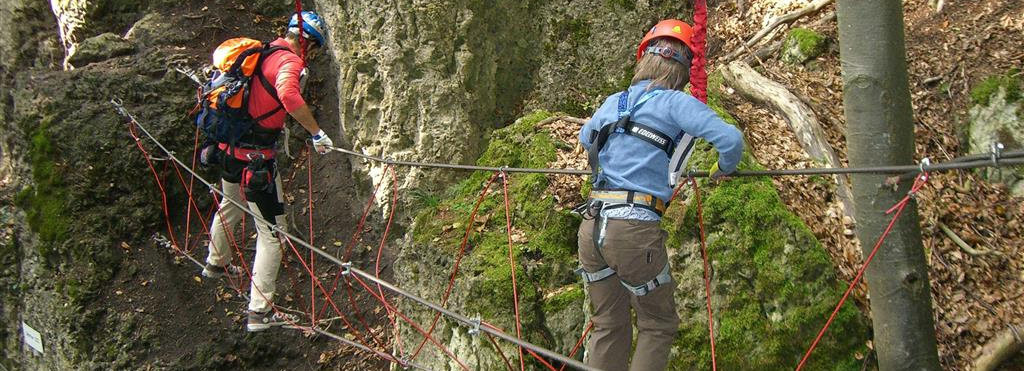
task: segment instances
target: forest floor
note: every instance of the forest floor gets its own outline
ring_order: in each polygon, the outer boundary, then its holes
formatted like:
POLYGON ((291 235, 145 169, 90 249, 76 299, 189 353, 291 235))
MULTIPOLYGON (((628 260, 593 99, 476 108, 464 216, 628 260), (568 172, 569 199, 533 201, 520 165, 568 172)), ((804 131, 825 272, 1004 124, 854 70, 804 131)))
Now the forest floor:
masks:
MULTIPOLYGON (((1005 186, 988 183, 972 172, 948 172, 934 175, 918 199, 924 244, 930 266, 933 304, 942 365, 945 369, 966 370, 986 342, 1012 324, 1024 324, 1024 201, 1011 196, 1005 186), (999 254, 973 255, 962 249, 943 233, 938 225, 945 224, 970 245, 989 249, 999 254)), ((915 161, 925 157, 941 162, 967 153, 963 138, 971 100, 969 92, 985 78, 1024 66, 1024 3, 1011 0, 984 0, 968 5, 951 1, 938 13, 932 0, 904 0, 906 40, 916 139, 915 161)), ((812 28, 832 39, 832 51, 806 65, 791 66, 775 58, 765 59, 759 69, 765 76, 782 84, 813 108, 824 128, 828 141, 846 164, 845 123, 842 108, 842 83, 836 20, 812 28)), ((832 183, 817 181, 812 177, 785 177, 773 179, 785 203, 808 224, 827 249, 843 278, 850 281, 862 263, 860 244, 852 234, 856 226, 844 219, 832 183)), ((802 149, 796 137, 781 118, 764 107, 749 102, 728 90, 724 92, 726 109, 739 120, 756 158, 767 168, 819 167, 802 149)), ((772 17, 793 11, 811 1, 756 1, 746 2, 746 9, 737 9, 735 2, 724 2, 709 12, 710 64, 718 63, 715 58, 729 53, 761 29, 772 17)), ((803 18, 788 27, 806 27, 836 9, 832 4, 815 14, 803 18)), ((751 49, 756 49, 785 34, 786 25, 751 49)), ((867 312, 865 283, 857 291, 859 304, 867 312)))

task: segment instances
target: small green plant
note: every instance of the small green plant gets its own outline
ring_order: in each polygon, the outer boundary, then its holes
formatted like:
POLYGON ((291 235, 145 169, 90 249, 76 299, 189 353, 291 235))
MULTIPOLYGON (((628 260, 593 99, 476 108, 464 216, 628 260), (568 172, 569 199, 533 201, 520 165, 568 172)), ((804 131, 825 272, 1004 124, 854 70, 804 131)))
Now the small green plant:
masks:
POLYGON ((440 196, 425 190, 421 189, 413 189, 410 193, 412 199, 415 205, 419 208, 435 209, 439 206, 441 201, 440 196))

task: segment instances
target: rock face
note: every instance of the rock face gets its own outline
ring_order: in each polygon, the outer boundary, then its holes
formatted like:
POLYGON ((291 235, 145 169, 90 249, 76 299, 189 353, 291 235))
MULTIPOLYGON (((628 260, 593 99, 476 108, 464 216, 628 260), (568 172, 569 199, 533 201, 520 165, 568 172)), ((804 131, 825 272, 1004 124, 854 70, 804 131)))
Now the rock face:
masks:
MULTIPOLYGON (((76 54, 80 44, 84 40, 102 33, 117 30, 120 34, 122 28, 137 19, 137 13, 144 7, 144 3, 128 0, 50 0, 52 14, 56 16, 60 39, 65 52, 64 67, 69 69, 75 67, 71 60, 76 54)), ((48 16, 44 13, 38 13, 31 16, 42 19, 48 16)))
MULTIPOLYGON (((714 188, 702 183, 709 252, 714 270, 712 285, 719 367, 723 369, 748 369, 754 364, 771 370, 792 367, 798 361, 842 291, 827 255, 808 228, 782 204, 770 180, 743 178, 714 188)), ((450 195, 434 205, 424 206, 414 223, 395 264, 396 282, 436 302, 442 301, 467 228, 471 233, 446 307, 470 316, 479 315, 483 320, 514 334, 512 277, 501 180, 492 182, 475 218, 469 216, 491 174, 476 173, 443 194, 450 195)), ((552 178, 537 174, 511 175, 508 193, 512 201, 512 253, 515 257, 520 313, 524 339, 565 354, 570 352, 586 326, 589 311, 579 279, 574 273, 578 218, 557 207, 548 187, 552 178)), ((702 269, 695 202, 678 202, 667 213, 662 225, 671 232, 668 245, 674 279, 680 284, 675 294, 682 323, 672 351, 671 370, 710 369, 702 269)), ((571 151, 573 145, 553 138, 549 132, 536 124, 550 114, 538 111, 495 133, 478 164, 488 166, 541 167, 571 151)), ((865 318, 853 305, 844 307, 808 367, 814 369, 858 370, 857 352, 866 352, 865 341, 869 335, 865 318)), ((484 337, 469 335, 467 327, 442 319, 433 336, 472 369, 500 369, 504 361, 484 337)), ((428 342, 419 360, 429 367, 454 368, 453 362, 428 342)), ((427 329, 435 313, 404 300, 399 308, 427 329)), ((423 337, 405 325, 400 332, 406 354, 411 354, 423 337)), ((706 144, 694 154, 693 164, 707 168, 716 158, 706 144)), ((518 356, 516 348, 503 343, 500 350, 512 361, 518 356)), ((758 167, 748 157, 742 167, 758 167)), ((528 364, 541 366, 526 355, 528 364)), ((693 198, 689 189, 681 196, 693 198)))
POLYGON ((783 42, 781 49, 781 60, 790 64, 803 64, 816 58, 827 51, 829 40, 821 34, 811 29, 799 28, 795 28, 790 30, 783 42))
MULTIPOLYGON (((994 144, 999 143, 1005 145, 1003 151, 1018 150, 1024 149, 1024 110, 1020 94, 1020 79, 1010 74, 1006 76, 996 76, 984 82, 971 93, 976 104, 969 111, 970 124, 968 132, 969 153, 990 153, 994 144)), ((1024 196, 1024 171, 1020 167, 999 169, 989 168, 981 170, 988 179, 1006 184, 1016 196, 1024 196)))
MULTIPOLYGON (((550 108, 582 116, 597 106, 599 96, 627 87, 637 43, 646 29, 663 17, 686 17, 685 2, 658 1, 646 2, 609 1, 586 3, 567 1, 511 1, 491 2, 472 0, 441 2, 416 0, 389 3, 368 1, 318 1, 316 9, 328 20, 331 50, 337 62, 341 128, 347 141, 363 152, 399 159, 472 163, 483 148, 485 134, 512 121, 523 108, 550 108)), ((423 181, 417 179, 437 180, 435 173, 424 173, 414 170, 406 177, 404 187, 435 187, 446 182, 423 181)), ((380 179, 381 168, 373 168, 370 173, 380 179)))
POLYGON ((114 33, 105 33, 100 35, 86 39, 76 48, 75 53, 68 57, 67 63, 75 67, 81 67, 88 64, 105 60, 115 57, 126 55, 132 52, 134 48, 132 44, 114 33))

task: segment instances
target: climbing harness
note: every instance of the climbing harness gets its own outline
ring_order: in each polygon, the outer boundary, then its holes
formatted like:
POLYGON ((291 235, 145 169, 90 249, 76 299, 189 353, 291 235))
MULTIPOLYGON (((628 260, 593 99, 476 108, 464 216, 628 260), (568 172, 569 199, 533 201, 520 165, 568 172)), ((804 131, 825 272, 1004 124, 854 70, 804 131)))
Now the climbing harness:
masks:
POLYGON ((666 153, 669 159, 669 173, 667 181, 669 187, 674 187, 678 182, 693 150, 696 141, 694 136, 682 131, 676 136, 671 136, 650 126, 635 122, 631 119, 638 109, 651 99, 665 92, 662 88, 644 94, 632 108, 628 107, 628 90, 621 92, 619 96, 618 105, 619 120, 613 124, 606 124, 599 129, 591 131, 590 136, 591 145, 588 152, 588 162, 591 169, 591 182, 597 187, 601 186, 603 182, 599 160, 599 155, 610 139, 612 133, 624 134, 640 139, 666 153))
MULTIPOLYGON (((585 219, 594 219, 594 225, 592 237, 596 253, 604 261, 601 251, 604 241, 608 218, 603 215, 605 211, 628 207, 639 207, 642 198, 654 199, 656 203, 666 204, 652 196, 637 192, 616 192, 594 191, 589 201, 581 206, 585 209, 576 208, 585 219), (592 198, 594 193, 603 194, 618 194, 623 193, 634 194, 637 203, 610 203, 592 198)), ((628 290, 636 296, 644 296, 658 287, 671 282, 670 266, 667 261, 660 273, 652 279, 639 285, 633 285, 620 279, 620 283, 628 290)), ((597 282, 617 274, 610 266, 607 265, 595 272, 589 272, 582 267, 576 269, 575 273, 580 275, 586 283, 597 282)))

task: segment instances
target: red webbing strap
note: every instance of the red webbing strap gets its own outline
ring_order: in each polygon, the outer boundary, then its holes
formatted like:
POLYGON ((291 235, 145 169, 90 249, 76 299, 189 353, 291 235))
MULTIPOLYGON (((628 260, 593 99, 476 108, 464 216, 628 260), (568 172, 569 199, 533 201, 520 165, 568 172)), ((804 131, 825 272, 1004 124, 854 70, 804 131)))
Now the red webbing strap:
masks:
POLYGON ((692 41, 696 48, 691 66, 690 79, 692 95, 702 102, 707 103, 707 75, 705 70, 706 64, 706 57, 705 53, 707 13, 706 0, 695 0, 693 20, 694 21, 692 41))

